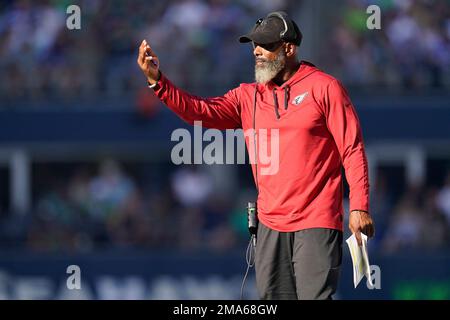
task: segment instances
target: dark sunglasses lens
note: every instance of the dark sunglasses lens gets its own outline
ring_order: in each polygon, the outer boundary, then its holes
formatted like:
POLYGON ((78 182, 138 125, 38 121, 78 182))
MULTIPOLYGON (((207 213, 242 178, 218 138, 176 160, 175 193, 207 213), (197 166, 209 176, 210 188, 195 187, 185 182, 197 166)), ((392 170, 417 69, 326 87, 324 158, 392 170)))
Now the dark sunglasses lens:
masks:
POLYGON ((279 42, 274 42, 276 43, 271 43, 263 45, 260 46, 266 50, 270 51, 274 51, 282 44, 279 42))
POLYGON ((266 44, 260 44, 253 42, 252 43, 253 48, 257 48, 255 47, 258 46, 268 51, 274 51, 280 47, 281 43, 279 42, 272 43, 266 44))
POLYGON ((276 49, 278 44, 276 43, 272 43, 270 44, 266 44, 265 47, 266 50, 272 51, 276 49))

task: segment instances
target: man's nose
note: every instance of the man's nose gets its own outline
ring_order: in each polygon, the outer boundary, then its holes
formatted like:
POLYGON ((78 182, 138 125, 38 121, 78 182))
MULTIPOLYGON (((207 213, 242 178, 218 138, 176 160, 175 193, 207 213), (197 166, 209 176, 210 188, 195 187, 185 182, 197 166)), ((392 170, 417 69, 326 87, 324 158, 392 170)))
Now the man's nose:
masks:
POLYGON ((254 45, 254 49, 253 53, 255 57, 261 56, 262 55, 261 48, 260 46, 256 45, 254 45))

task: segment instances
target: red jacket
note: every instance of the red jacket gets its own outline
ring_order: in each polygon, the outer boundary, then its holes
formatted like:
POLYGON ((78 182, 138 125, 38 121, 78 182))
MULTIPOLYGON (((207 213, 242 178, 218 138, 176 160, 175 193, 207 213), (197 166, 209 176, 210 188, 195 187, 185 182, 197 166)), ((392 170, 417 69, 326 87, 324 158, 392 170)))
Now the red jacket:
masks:
MULTIPOLYGON (((255 126, 256 130, 277 128, 279 133, 279 171, 274 175, 261 174, 262 167, 253 165, 252 169, 259 190, 258 197, 258 215, 261 222, 272 229, 284 232, 290 232, 310 228, 328 228, 342 230, 343 212, 343 185, 341 168, 344 167, 350 190, 350 210, 369 210, 369 200, 368 168, 359 121, 355 110, 346 91, 338 80, 326 74, 308 62, 302 61, 298 71, 280 87, 270 81, 266 84, 243 84, 220 97, 204 98, 191 95, 177 88, 163 75, 154 91, 166 105, 186 122, 202 121, 203 126, 217 129, 240 128, 244 130, 253 129, 253 113, 256 93, 256 105, 255 126)), ((249 140, 245 140, 250 151, 249 140)))

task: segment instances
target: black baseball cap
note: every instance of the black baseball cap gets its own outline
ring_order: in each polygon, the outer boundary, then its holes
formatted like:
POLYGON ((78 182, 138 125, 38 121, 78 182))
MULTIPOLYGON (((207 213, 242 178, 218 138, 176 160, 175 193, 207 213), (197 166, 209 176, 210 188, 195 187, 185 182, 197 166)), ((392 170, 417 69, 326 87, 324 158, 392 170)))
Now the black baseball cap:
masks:
POLYGON ((302 39, 302 35, 296 23, 288 17, 287 13, 281 11, 270 12, 265 18, 260 18, 250 32, 243 36, 239 37, 239 42, 243 43, 252 42, 252 41, 259 44, 267 44, 282 41, 290 42, 298 46, 300 45, 302 39))

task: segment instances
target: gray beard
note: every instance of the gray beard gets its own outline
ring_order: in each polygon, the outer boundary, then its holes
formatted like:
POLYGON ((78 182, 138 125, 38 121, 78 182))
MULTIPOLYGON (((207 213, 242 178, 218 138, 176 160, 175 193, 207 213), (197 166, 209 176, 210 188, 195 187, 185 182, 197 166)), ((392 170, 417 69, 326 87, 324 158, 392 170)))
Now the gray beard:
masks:
POLYGON ((257 83, 265 83, 271 80, 276 77, 279 72, 284 69, 285 65, 285 52, 281 49, 274 61, 265 61, 261 66, 255 65, 255 79, 257 83))

